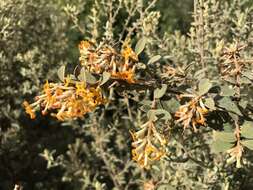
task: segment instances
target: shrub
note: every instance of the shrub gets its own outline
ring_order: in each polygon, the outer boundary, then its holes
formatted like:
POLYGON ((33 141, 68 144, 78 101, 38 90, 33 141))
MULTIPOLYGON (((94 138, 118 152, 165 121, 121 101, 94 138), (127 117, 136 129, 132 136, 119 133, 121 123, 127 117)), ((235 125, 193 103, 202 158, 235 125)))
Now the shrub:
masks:
MULTIPOLYGON (((60 132, 53 137, 43 136, 43 140, 47 139, 49 143, 42 143, 40 158, 47 160, 47 176, 52 175, 52 179, 46 182, 42 181, 33 183, 36 188, 99 189, 250 189, 252 185, 252 133, 253 121, 252 105, 252 52, 252 33, 251 26, 252 4, 250 0, 243 1, 237 0, 230 1, 204 0, 194 0, 193 20, 188 34, 159 32, 159 20, 161 13, 156 10, 156 1, 108 0, 98 1, 94 0, 74 6, 68 5, 64 9, 76 28, 85 38, 79 42, 79 61, 70 73, 63 65, 57 72, 60 82, 54 81, 50 75, 34 101, 27 99, 23 104, 26 111, 32 120, 41 114, 46 116, 46 121, 57 119, 61 121, 60 132), (57 139, 62 141, 51 145, 57 139), (62 133, 66 141, 59 137, 62 133), (87 10, 85 4, 92 8, 87 10)), ((50 132, 56 132, 54 126, 60 123, 48 123, 50 132)))

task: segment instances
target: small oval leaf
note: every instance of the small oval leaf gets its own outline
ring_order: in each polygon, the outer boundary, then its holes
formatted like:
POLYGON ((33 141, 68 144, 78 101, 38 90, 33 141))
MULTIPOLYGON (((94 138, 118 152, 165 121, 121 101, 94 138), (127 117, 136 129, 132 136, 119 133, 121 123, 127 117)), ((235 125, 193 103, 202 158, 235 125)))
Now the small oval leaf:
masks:
POLYGON ((215 103, 213 99, 214 98, 208 97, 210 98, 205 99, 205 103, 204 103, 209 109, 213 110, 217 109, 215 107, 215 103))
POLYGON ((247 121, 245 121, 241 127, 241 133, 244 137, 249 138, 253 138, 253 122, 247 121))
POLYGON ((100 86, 102 86, 104 84, 110 79, 111 75, 109 72, 103 72, 102 79, 102 83, 101 81, 100 86))
POLYGON ((155 89, 154 94, 154 98, 157 99, 161 98, 166 92, 167 88, 167 85, 166 84, 162 84, 162 87, 160 88, 155 89))
POLYGON ((86 68, 82 68, 78 77, 79 80, 81 81, 85 81, 87 83, 91 84, 95 84, 97 81, 95 77, 89 72, 84 69, 86 68))
POLYGON ((210 89, 212 86, 212 84, 210 80, 208 79, 201 79, 198 85, 198 93, 199 95, 203 95, 207 93, 210 89))
POLYGON ((62 66, 58 69, 57 74, 58 76, 61 81, 64 82, 65 74, 65 66, 62 66))
POLYGON ((138 56, 144 49, 146 44, 147 39, 144 37, 140 39, 137 43, 135 47, 135 52, 138 56))
POLYGON ((152 64, 158 61, 161 57, 161 55, 155 55, 157 56, 153 56, 152 59, 151 57, 147 64, 150 65, 148 64, 152 64))
POLYGON ((228 111, 236 113, 238 115, 242 116, 242 114, 237 105, 228 97, 225 97, 220 100, 219 101, 219 106, 227 110, 228 111))
POLYGON ((245 140, 247 141, 242 141, 242 144, 248 148, 252 150, 253 150, 253 140, 245 140))
POLYGON ((219 95, 224 96, 234 96, 236 92, 235 91, 231 86, 225 85, 223 86, 221 86, 221 94, 219 95))

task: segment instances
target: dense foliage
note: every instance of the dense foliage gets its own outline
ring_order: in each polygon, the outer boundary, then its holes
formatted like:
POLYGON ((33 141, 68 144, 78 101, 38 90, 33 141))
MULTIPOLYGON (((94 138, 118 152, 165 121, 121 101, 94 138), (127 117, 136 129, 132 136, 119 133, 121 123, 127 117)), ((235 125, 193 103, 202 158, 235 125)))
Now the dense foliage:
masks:
POLYGON ((0 76, 1 80, 0 119, 0 189, 142 189, 149 190, 160 189, 253 189, 253 106, 253 88, 252 21, 253 5, 251 0, 196 0, 192 1, 140 0, 73 0, 44 1, 20 0, 0 0, 0 76))

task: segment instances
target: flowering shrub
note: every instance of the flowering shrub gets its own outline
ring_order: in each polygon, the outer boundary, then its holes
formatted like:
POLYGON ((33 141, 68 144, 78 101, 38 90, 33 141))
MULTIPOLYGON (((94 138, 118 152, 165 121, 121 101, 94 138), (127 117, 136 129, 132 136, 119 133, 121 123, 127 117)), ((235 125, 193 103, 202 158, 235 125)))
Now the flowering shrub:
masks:
POLYGON ((193 20, 187 36, 178 32, 172 34, 159 32, 159 20, 161 13, 155 10, 156 0, 148 1, 142 0, 138 1, 126 0, 113 1, 109 0, 97 1, 86 1, 92 6, 83 24, 80 19, 83 7, 78 1, 77 6, 67 5, 64 10, 73 22, 75 27, 86 40, 79 41, 79 62, 71 66, 73 71, 62 65, 57 71, 59 82, 49 77, 40 92, 33 100, 27 98, 23 103, 26 112, 36 123, 36 115, 49 114, 54 117, 46 117, 46 120, 60 120, 64 128, 69 125, 73 136, 63 151, 45 147, 40 155, 47 163, 47 170, 61 169, 61 181, 73 189, 231 189, 251 189, 253 178, 252 172, 253 128, 252 89, 253 73, 252 44, 249 40, 253 38, 251 18, 253 5, 248 1, 232 0, 234 1, 194 0, 193 20))

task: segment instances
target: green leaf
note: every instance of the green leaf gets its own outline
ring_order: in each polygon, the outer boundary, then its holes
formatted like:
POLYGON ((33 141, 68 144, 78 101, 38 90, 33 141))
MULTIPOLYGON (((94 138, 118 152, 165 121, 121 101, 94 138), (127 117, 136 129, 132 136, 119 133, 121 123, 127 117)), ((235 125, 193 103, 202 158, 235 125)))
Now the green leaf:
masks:
POLYGON ((233 133, 234 130, 233 129, 230 123, 224 123, 223 126, 223 130, 224 132, 233 133))
POLYGON ((175 113, 178 109, 180 107, 180 103, 174 98, 169 99, 171 100, 166 101, 162 101, 162 105, 164 108, 166 110, 171 113, 175 113))
POLYGON ((253 80, 253 73, 250 71, 245 71, 241 73, 243 74, 241 75, 243 75, 248 78, 248 79, 253 80))
POLYGON ((147 64, 150 65, 148 64, 152 64, 158 61, 161 57, 160 55, 156 55, 154 56, 149 60, 147 64))
POLYGON ((61 81, 64 82, 65 76, 65 66, 62 66, 58 69, 57 74, 58 76, 61 81))
POLYGON ((245 121, 241 127, 241 133, 244 137, 249 138, 253 138, 253 122, 247 121, 245 121))
POLYGON ((210 97, 206 99, 205 98, 205 103, 204 103, 209 109, 213 110, 217 109, 215 107, 215 103, 213 99, 214 98, 210 98, 210 97))
POLYGON ((212 84, 210 80, 208 79, 201 79, 198 85, 198 93, 199 95, 203 95, 207 93, 210 89, 212 86, 212 84))
POLYGON ((217 153, 224 152, 231 148, 233 144, 229 143, 230 142, 217 141, 213 141, 211 145, 211 148, 212 152, 217 153))
POLYGON ((95 84, 97 81, 95 77, 89 72, 87 71, 83 68, 82 68, 78 77, 79 80, 81 81, 85 81, 87 83, 91 84, 95 84))
POLYGON ((221 87, 221 94, 219 95, 224 96, 234 96, 236 92, 235 91, 232 86, 226 85, 222 86, 221 87))
POLYGON ((102 79, 102 83, 101 81, 100 86, 102 86, 104 84, 110 79, 111 75, 109 72, 103 72, 102 79))
POLYGON ((248 101, 244 100, 241 99, 239 103, 240 106, 244 109, 247 107, 248 103, 248 101))
POLYGON ((161 184, 163 185, 159 185, 157 189, 158 190, 176 190, 176 188, 168 184, 161 184))
POLYGON ((160 88, 155 89, 154 94, 154 98, 157 99, 162 98, 160 97, 164 96, 164 94, 165 94, 167 89, 167 85, 166 84, 162 84, 162 87, 160 88))
POLYGON ((236 140, 233 132, 218 131, 214 131, 213 136, 215 141, 231 142, 234 142, 236 140))
POLYGON ((205 75, 206 70, 207 72, 207 68, 206 68, 199 70, 196 72, 195 71, 194 77, 195 79, 199 79, 200 81, 205 75))
POLYGON ((135 52, 138 56, 144 49, 146 44, 147 39, 144 37, 140 39, 137 43, 135 47, 135 52))
POLYGON ((244 140, 246 141, 242 141, 242 144, 248 148, 252 150, 253 150, 253 140, 244 140))
POLYGON ((242 116, 242 115, 239 109, 235 103, 228 97, 225 97, 220 100, 219 101, 219 106, 227 110, 227 111, 236 113, 238 115, 242 116))
POLYGON ((150 120, 154 121, 158 119, 159 118, 161 120, 165 120, 165 122, 166 122, 171 119, 171 117, 170 113, 163 109, 151 109, 147 114, 147 115, 149 119, 150 120))
POLYGON ((243 84, 252 84, 252 81, 246 77, 242 77, 240 80, 240 83, 243 84))

